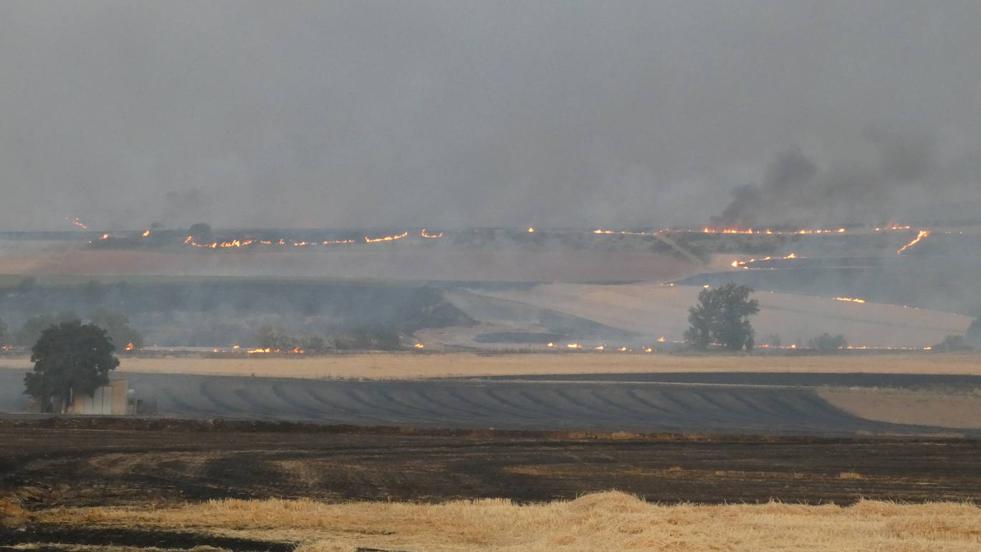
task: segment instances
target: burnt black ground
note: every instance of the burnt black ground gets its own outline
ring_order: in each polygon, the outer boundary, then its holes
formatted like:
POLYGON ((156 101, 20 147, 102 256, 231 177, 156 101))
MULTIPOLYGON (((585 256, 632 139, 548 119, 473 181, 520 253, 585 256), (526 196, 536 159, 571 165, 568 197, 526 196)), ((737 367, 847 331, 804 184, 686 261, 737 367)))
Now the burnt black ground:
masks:
POLYGON ((525 501, 573 498, 587 492, 620 489, 660 502, 759 502, 776 499, 792 502, 851 502, 861 497, 908 501, 977 500, 981 497, 981 440, 924 438, 848 438, 729 436, 632 435, 547 432, 440 431, 228 422, 131 420, 120 423, 105 418, 0 421, 0 496, 13 495, 30 509, 66 505, 160 504, 214 498, 308 497, 327 500, 441 500, 461 498, 502 497, 525 501))

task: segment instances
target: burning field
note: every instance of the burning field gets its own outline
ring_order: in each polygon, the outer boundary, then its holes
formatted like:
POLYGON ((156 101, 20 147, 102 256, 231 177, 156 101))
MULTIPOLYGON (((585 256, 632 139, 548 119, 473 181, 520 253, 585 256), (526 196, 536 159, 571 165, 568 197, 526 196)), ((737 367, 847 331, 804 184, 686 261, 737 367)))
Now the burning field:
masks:
MULTIPOLYGON (((757 296, 761 305, 761 313, 754 323, 761 343, 766 344, 767 336, 779 336, 782 345, 800 345, 825 330, 843 334, 854 347, 923 349, 939 342, 948 334, 963 334, 973 319, 966 316, 905 306, 843 300, 833 297, 813 297, 783 293, 762 293, 757 296)), ((553 310, 641 336, 633 341, 655 343, 659 338, 680 343, 687 324, 687 310, 695 301, 700 287, 644 283, 620 285, 545 284, 524 290, 476 291, 479 296, 501 301, 500 308, 508 304, 529 305, 536 308, 553 310)), ((481 320, 482 310, 476 305, 471 311, 461 299, 459 305, 474 318, 481 320)), ((481 306, 489 311, 492 305, 481 306)))

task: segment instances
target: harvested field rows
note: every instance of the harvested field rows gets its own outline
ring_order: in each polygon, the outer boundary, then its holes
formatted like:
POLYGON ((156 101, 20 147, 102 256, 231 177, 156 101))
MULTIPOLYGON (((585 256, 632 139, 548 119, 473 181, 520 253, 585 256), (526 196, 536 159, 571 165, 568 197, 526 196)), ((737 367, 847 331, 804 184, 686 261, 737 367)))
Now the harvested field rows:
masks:
MULTIPOLYGON (((851 434, 857 432, 886 433, 923 433, 937 430, 915 425, 901 425, 863 419, 836 408, 820 397, 816 383, 864 381, 866 385, 891 382, 981 386, 981 378, 925 376, 906 377, 827 375, 823 377, 771 374, 637 375, 616 375, 551 378, 384 381, 319 380, 131 374, 127 381, 138 397, 156 403, 158 415, 201 418, 226 417, 232 418, 304 421, 333 424, 388 425, 423 427, 523 429, 539 430, 562 429, 613 431, 664 432, 851 434)), ((0 382, 15 389, 21 374, 8 370, 0 382)), ((0 407, 16 411, 16 405, 0 403, 0 407)))
POLYGON ((139 397, 155 401, 159 415, 202 418, 223 417, 251 419, 297 420, 336 424, 377 425, 400 425, 426 427, 527 429, 566 429, 735 433, 801 433, 846 434, 861 431, 880 433, 922 433, 928 429, 863 420, 832 407, 811 389, 781 386, 625 381, 545 381, 447 380, 371 382, 225 377, 153 375, 131 375, 127 381, 139 397))

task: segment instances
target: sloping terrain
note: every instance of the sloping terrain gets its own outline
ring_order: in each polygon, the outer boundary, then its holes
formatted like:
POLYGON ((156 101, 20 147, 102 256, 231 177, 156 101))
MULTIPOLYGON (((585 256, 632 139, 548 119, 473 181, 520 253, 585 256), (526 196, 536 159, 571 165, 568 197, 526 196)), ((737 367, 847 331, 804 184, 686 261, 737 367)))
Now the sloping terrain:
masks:
MULTIPOLYGON (((752 319, 759 341, 771 335, 778 335, 784 345, 806 342, 824 332, 843 334, 851 345, 872 347, 926 347, 938 343, 949 334, 963 334, 972 321, 969 317, 951 313, 884 304, 849 302, 826 298, 777 293, 757 293, 754 297, 760 301, 760 314, 752 319)), ((652 283, 605 285, 554 283, 521 290, 484 290, 471 292, 487 298, 498 299, 507 303, 551 310, 643 336, 652 343, 659 337, 664 337, 669 341, 681 339, 687 326, 687 309, 696 303, 700 287, 675 286, 652 283)), ((458 301, 459 307, 477 320, 481 320, 482 310, 476 300, 458 301)))
MULTIPOLYGON (((572 430, 755 434, 802 434, 847 435, 861 432, 879 434, 913 434, 940 433, 946 430, 929 427, 911 411, 902 424, 865 419, 833 406, 819 395, 822 389, 837 387, 933 389, 957 388, 963 391, 981 389, 981 378, 965 376, 827 375, 745 373, 667 374, 614 374, 385 381, 317 380, 253 377, 128 374, 128 384, 138 398, 156 407, 156 413, 167 417, 261 419, 360 425, 392 425, 431 428, 493 428, 513 430, 572 430)), ((14 389, 21 383, 18 371, 0 371, 0 383, 14 389)), ((0 410, 16 411, 24 407, 24 398, 7 396, 8 404, 0 403, 0 410)), ((981 427, 977 424, 961 428, 961 434, 981 435, 981 427)))

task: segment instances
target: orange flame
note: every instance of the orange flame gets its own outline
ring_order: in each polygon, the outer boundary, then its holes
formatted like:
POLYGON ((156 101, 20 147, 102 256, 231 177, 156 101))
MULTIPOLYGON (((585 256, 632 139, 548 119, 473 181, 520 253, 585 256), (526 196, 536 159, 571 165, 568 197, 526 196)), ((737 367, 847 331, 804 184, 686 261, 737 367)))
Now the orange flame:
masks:
POLYGON ((701 233, 714 234, 760 235, 811 235, 834 234, 842 234, 847 232, 847 229, 843 227, 833 228, 825 228, 786 230, 759 229, 749 228, 724 228, 704 227, 701 233))
POLYGON ((365 243, 371 244, 373 243, 390 242, 400 240, 408 236, 408 232, 404 232, 399 234, 372 238, 373 237, 365 236, 364 239, 365 243))
POLYGON ((83 230, 87 230, 90 228, 85 224, 77 217, 66 217, 65 220, 77 227, 83 230))
POLYGON ((846 302, 863 304, 866 303, 866 300, 861 298, 856 298, 843 296, 834 297, 834 300, 842 302, 846 302))
POLYGON ((794 252, 782 257, 771 257, 769 256, 758 259, 754 258, 742 261, 735 260, 729 265, 735 268, 741 268, 748 269, 750 264, 758 262, 777 260, 790 260, 799 258, 794 252))
POLYGON ((926 230, 919 230, 916 237, 912 240, 897 250, 897 255, 900 255, 911 248, 915 246, 930 235, 930 231, 926 230))

